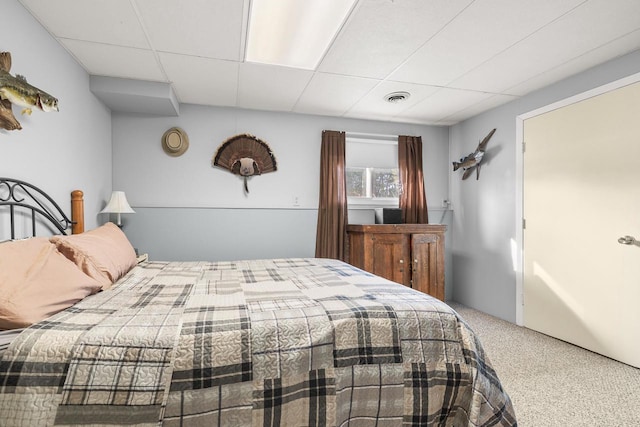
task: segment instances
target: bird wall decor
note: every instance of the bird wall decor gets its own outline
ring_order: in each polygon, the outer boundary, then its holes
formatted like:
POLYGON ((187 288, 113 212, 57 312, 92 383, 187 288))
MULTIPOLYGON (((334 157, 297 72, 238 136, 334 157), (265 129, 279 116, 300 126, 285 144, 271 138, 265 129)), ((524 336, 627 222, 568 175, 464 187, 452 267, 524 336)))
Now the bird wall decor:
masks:
POLYGON ((213 158, 212 166, 218 166, 244 178, 244 189, 246 193, 249 193, 247 180, 249 176, 259 175, 277 170, 277 161, 271 149, 267 143, 252 135, 248 134, 239 134, 228 139, 220 145, 213 158))
POLYGON ((494 128, 479 144, 475 151, 463 158, 461 158, 459 162, 453 162, 453 171, 457 171, 461 167, 464 171, 462 178, 464 180, 468 178, 475 169, 476 173, 476 178, 478 181, 480 171, 481 163, 484 156, 487 144, 497 129, 494 128))

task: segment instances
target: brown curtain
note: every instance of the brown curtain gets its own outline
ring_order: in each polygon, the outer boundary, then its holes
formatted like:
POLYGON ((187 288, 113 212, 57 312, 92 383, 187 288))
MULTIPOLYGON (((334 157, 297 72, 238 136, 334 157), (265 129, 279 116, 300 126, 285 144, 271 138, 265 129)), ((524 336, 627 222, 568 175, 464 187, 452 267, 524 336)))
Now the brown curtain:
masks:
POLYGON ((315 257, 330 258, 341 260, 346 260, 345 250, 346 246, 347 207, 345 157, 345 133, 336 131, 323 131, 322 138, 320 169, 320 188, 315 257))
POLYGON ((399 172, 401 184, 401 192, 399 206, 402 212, 402 218, 404 223, 428 224, 428 215, 426 197, 424 187, 424 181, 422 163, 422 142, 421 137, 405 136, 400 135, 398 139, 399 172))

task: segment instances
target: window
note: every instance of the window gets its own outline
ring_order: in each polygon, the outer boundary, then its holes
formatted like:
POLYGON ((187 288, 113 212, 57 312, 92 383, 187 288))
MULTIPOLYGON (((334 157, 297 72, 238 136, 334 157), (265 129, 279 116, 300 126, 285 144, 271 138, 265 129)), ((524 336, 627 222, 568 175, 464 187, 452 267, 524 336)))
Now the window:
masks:
POLYGON ((347 135, 346 142, 346 182, 348 200, 349 204, 384 206, 398 206, 398 200, 400 192, 398 165, 397 140, 385 139, 374 139, 352 138, 347 135))
POLYGON ((399 187, 399 172, 397 166, 396 168, 390 169, 368 168, 367 170, 369 174, 371 183, 371 196, 375 198, 398 198, 400 194, 399 187))
POLYGON ((347 168, 346 172, 347 186, 347 197, 353 197, 373 199, 388 198, 399 198, 399 186, 398 169, 366 168, 347 168))
POLYGON ((346 181, 347 197, 367 197, 367 168, 352 168, 346 167, 346 181))

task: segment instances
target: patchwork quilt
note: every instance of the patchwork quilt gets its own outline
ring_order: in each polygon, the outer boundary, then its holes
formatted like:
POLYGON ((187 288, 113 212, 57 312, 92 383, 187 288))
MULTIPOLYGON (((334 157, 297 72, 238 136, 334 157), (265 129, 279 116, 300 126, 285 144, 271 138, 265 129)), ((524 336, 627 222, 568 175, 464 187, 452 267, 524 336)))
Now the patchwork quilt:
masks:
POLYGON ((427 295, 331 259, 274 259, 230 262, 146 262, 135 267, 111 289, 85 299, 74 306, 24 330, 0 355, 0 425, 5 426, 93 425, 192 426, 516 426, 513 408, 475 335, 449 306, 427 295))

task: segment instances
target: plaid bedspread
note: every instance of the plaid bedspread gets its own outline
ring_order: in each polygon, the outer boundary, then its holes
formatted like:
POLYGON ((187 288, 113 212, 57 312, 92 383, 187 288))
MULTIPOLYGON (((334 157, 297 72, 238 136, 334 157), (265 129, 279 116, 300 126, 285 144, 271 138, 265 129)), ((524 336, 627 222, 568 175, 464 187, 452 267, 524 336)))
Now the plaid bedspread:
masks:
POLYGON ((474 334, 450 307, 431 297, 331 259, 276 259, 232 262, 150 262, 138 265, 111 289, 87 298, 69 309, 25 330, 0 356, 0 426, 84 425, 347 426, 509 426, 517 425, 511 403, 474 334))

